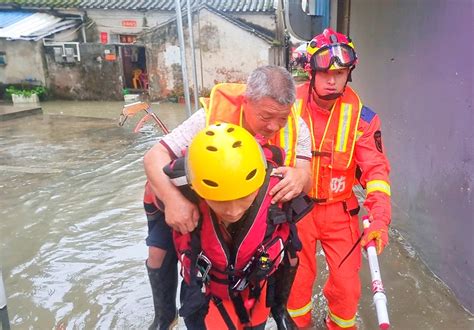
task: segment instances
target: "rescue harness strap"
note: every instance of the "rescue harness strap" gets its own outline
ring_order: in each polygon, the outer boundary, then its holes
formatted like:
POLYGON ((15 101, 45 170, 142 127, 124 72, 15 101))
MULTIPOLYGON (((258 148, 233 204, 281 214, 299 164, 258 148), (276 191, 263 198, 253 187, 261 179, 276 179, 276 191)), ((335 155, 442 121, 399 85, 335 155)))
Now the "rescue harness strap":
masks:
POLYGON ((221 315, 229 330, 236 330, 236 328, 231 319, 227 311, 223 305, 222 303, 222 299, 219 298, 215 296, 212 297, 212 298, 216 306, 221 315))
POLYGON ((332 153, 330 152, 326 152, 313 150, 312 152, 312 156, 318 157, 316 156, 325 157, 331 157, 332 155, 332 153))
MULTIPOLYGON (((347 254, 346 255, 341 261, 338 267, 339 269, 341 266, 345 261, 352 253, 358 245, 360 242, 363 236, 363 232, 358 239, 347 254)), ((345 201, 343 201, 343 205, 344 211, 349 213, 352 216, 354 216, 358 214, 360 210, 360 206, 359 204, 357 208, 350 210, 348 210, 347 202, 345 201)))
MULTIPOLYGON (((358 215, 359 212, 361 208, 359 204, 355 209, 348 210, 347 202, 346 201, 342 201, 342 205, 345 213, 346 212, 347 212, 352 216, 358 215)), ((320 204, 325 203, 329 200, 324 198, 322 199, 314 198, 310 198, 317 204, 320 204)))

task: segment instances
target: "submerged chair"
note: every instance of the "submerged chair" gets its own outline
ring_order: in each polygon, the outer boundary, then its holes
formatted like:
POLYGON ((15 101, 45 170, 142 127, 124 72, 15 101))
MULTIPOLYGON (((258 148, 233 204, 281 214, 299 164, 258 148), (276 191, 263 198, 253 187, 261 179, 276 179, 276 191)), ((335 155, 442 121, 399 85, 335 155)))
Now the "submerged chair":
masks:
POLYGON ((142 70, 140 69, 134 69, 132 72, 132 84, 134 89, 138 89, 138 88, 142 89, 143 88, 141 78, 140 80, 141 73, 142 75, 142 70))

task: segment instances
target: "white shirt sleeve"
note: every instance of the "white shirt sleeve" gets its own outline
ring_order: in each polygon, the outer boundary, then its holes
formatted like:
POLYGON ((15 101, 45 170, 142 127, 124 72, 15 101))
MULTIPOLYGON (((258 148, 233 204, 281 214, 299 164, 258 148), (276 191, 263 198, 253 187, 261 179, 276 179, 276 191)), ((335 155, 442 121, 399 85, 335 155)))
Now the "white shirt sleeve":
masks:
POLYGON ((199 131, 205 127, 205 122, 206 122, 204 109, 201 108, 182 123, 165 136, 163 138, 160 142, 166 146, 168 150, 174 153, 174 156, 178 157, 182 156, 185 149, 189 144, 193 138, 199 131))
POLYGON ((311 160, 312 156, 311 149, 311 139, 309 129, 307 125, 301 117, 298 117, 299 131, 297 143, 296 148, 296 156, 298 159, 302 159, 311 160))

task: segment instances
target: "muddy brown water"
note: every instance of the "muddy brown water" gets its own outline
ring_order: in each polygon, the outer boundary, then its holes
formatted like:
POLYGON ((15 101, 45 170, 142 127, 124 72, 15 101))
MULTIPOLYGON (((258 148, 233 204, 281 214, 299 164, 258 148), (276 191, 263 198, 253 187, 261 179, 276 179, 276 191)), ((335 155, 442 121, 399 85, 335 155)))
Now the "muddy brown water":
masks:
MULTIPOLYGON (((3 274, 12 329, 146 329, 153 317, 151 293, 144 266, 147 251, 144 241, 146 234, 146 222, 142 208, 142 195, 145 178, 142 163, 143 153, 159 140, 160 133, 148 124, 138 135, 132 132, 138 118, 132 118, 122 127, 118 127, 117 122, 123 102, 56 102, 43 103, 44 114, 0 122, 0 264, 3 274)), ((396 230, 391 230, 391 242, 379 261, 388 299, 390 319, 394 329, 474 329, 473 316, 465 311, 448 288, 431 273, 418 258, 417 254, 396 230)), ((365 259, 362 271, 363 290, 358 319, 360 329, 377 329, 377 324, 370 289, 368 266, 365 259)), ((321 253, 318 253, 320 277, 315 287, 313 312, 316 329, 323 329, 324 299, 321 295, 321 284, 327 274, 321 253)), ((153 104, 153 109, 170 128, 174 127, 186 116, 183 106, 175 104, 153 104)), ((267 328, 275 328, 270 321, 267 328)))

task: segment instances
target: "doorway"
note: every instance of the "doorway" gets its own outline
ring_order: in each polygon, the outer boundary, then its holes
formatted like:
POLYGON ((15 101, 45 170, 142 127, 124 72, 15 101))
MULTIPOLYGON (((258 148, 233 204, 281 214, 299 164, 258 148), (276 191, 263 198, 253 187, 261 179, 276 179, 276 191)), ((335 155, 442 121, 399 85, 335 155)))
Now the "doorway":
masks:
POLYGON ((124 88, 127 88, 130 92, 137 93, 141 93, 148 90, 148 74, 147 70, 146 63, 145 47, 141 46, 129 45, 121 45, 121 53, 123 72, 123 82, 124 88))

